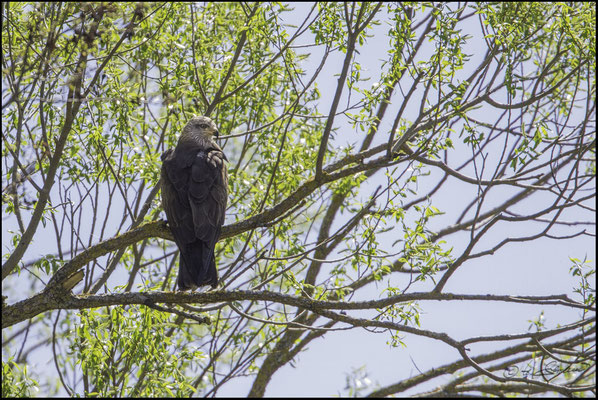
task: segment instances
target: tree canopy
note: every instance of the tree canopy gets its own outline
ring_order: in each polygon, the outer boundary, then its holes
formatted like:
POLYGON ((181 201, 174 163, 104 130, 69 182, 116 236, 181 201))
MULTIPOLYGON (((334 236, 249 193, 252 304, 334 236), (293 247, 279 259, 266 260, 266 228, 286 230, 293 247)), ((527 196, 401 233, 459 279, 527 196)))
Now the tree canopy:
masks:
POLYGON ((382 341, 401 366, 390 380, 366 373, 376 359, 364 360, 364 369, 346 370, 347 384, 336 389, 346 395, 595 395, 595 115, 595 3, 323 3, 287 5, 280 3, 63 3, 35 3, 2 3, 2 265, 3 396, 217 396, 242 382, 248 396, 263 397, 286 365, 302 370, 301 356, 317 343, 341 341, 355 330, 366 333, 365 341, 348 345, 347 354, 382 341), (178 255, 160 203, 160 154, 175 145, 182 128, 193 115, 211 116, 221 131, 220 143, 228 159, 229 193, 227 216, 216 250, 221 285, 214 291, 175 292, 178 255), (420 371, 403 351, 416 339, 451 350, 448 362, 430 350, 419 349, 431 366, 420 371), (469 327, 491 316, 495 324, 484 335, 469 327), (428 313, 444 305, 453 310, 442 321, 428 313))

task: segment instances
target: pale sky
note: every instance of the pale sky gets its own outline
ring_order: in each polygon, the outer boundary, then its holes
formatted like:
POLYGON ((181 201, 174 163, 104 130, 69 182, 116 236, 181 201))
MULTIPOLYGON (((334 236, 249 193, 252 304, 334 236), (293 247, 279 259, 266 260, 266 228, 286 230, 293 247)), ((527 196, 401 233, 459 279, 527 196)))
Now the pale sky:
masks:
MULTIPOLYGON (((297 358, 293 366, 288 364, 274 375, 266 391, 266 396, 332 396, 344 393, 346 373, 364 366, 371 384, 362 394, 367 394, 378 385, 387 386, 427 370, 461 359, 456 350, 441 342, 406 334, 404 338, 405 347, 393 348, 386 343, 391 339, 388 333, 372 333, 360 328, 333 332, 311 342, 297 358)), ((467 261, 451 278, 443 291, 464 294, 487 294, 538 295, 571 294, 576 282, 569 274, 570 257, 595 259, 595 244, 593 238, 586 236, 567 241, 542 239, 521 244, 506 245, 493 255, 467 261)), ((572 322, 580 316, 570 308, 555 306, 541 308, 534 306, 493 302, 420 302, 422 328, 445 333, 458 340, 481 335, 526 333, 532 319, 544 311, 547 327, 572 322)), ((457 182, 442 188, 430 203, 447 214, 431 220, 430 228, 441 228, 454 223, 466 202, 472 198, 474 187, 457 182)), ((359 50, 358 60, 362 66, 362 75, 370 75, 372 84, 378 80, 381 62, 388 55, 387 23, 383 22, 369 33, 373 35, 359 50)), ((327 114, 336 85, 342 54, 331 56, 317 81, 321 94, 320 113, 327 114)), ((518 233, 511 225, 498 223, 476 247, 478 251, 495 245, 507 236, 518 236, 539 231, 542 227, 527 223, 518 233)), ((469 26, 461 27, 473 35, 464 52, 473 55, 462 73, 467 74, 477 66, 486 49, 479 30, 479 20, 471 17, 469 26)), ((43 241, 45 231, 42 224, 24 259, 28 261, 56 251, 52 240, 43 241)), ((333 144, 339 146, 360 142, 360 135, 341 117, 334 124, 340 128, 333 144)), ((219 390, 218 396, 246 396, 255 377, 236 379, 219 390)), ((48 348, 32 354, 29 370, 55 370, 48 348)), ((453 255, 459 255, 467 242, 469 234, 455 234, 445 237, 445 248, 454 247, 453 255)), ((352 300, 384 297, 380 292, 389 283, 385 280, 377 286, 369 285, 352 300)), ((9 229, 16 230, 15 219, 3 216, 2 253, 10 246, 11 236, 6 234, 9 229)), ((298 26, 310 8, 311 3, 294 3, 295 11, 287 18, 298 26)), ((395 98, 379 130, 386 133, 390 128, 393 116, 401 104, 400 98, 395 98)), ((365 200, 378 185, 386 183, 382 172, 371 182, 362 186, 361 193, 365 200)), ((537 194, 521 203, 520 211, 528 211, 549 200, 537 194)), ((563 220, 595 220, 595 216, 588 212, 580 213, 577 209, 564 212, 563 220)), ((431 176, 420 178, 421 194, 438 180, 439 172, 431 168, 431 176)), ((497 349, 494 344, 471 346, 470 357, 497 349)), ((386 235, 381 244, 390 248, 394 239, 402 236, 401 226, 386 235)), ((319 61, 319 51, 304 63, 308 77, 319 61)), ((123 269, 119 267, 107 285, 122 284, 123 269)), ((400 395, 408 395, 434 388, 440 379, 400 395)), ((391 285, 403 287, 408 277, 395 275, 390 277, 391 285)), ((489 204, 495 204, 512 193, 508 190, 488 199, 489 204)), ((407 107, 406 119, 418 113, 419 101, 407 107)), ((9 302, 17 301, 15 288, 2 286, 10 295, 9 302)), ((413 287, 413 291, 429 290, 433 285, 429 282, 413 287)), ((459 148, 453 157, 466 159, 469 155, 459 148)), ((308 44, 311 40, 308 33, 295 44, 308 44)), ((352 311, 349 315, 356 317, 371 315, 352 311)), ((473 176, 473 169, 464 169, 463 173, 473 176)), ((557 227, 553 233, 570 232, 557 227)), ((503 343, 501 348, 515 343, 503 343)), ((320 318, 318 326, 326 320, 320 318)))

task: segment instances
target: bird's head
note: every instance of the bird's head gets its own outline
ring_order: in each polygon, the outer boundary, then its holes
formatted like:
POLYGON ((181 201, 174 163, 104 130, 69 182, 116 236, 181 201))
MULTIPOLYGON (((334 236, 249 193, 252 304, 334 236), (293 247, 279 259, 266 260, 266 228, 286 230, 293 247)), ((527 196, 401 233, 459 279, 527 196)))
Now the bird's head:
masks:
POLYGON ((188 135, 200 139, 206 140, 210 140, 214 135, 217 139, 219 135, 218 128, 212 119, 208 117, 204 116, 194 116, 187 124, 183 130, 183 135, 188 135))

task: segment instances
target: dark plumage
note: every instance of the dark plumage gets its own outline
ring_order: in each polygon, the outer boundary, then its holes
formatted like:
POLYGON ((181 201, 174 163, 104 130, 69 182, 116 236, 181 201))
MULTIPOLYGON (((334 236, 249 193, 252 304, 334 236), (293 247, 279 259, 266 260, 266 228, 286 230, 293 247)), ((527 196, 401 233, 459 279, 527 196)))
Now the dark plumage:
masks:
POLYGON ((216 125, 209 117, 197 116, 191 119, 184 128, 175 149, 168 149, 162 155, 162 203, 167 217, 168 223, 180 252, 178 283, 179 290, 194 289, 203 285, 217 286, 218 276, 215 260, 214 249, 224 222, 228 193, 228 185, 227 170, 224 162, 226 158, 219 146, 213 141, 212 136, 219 134, 216 125))

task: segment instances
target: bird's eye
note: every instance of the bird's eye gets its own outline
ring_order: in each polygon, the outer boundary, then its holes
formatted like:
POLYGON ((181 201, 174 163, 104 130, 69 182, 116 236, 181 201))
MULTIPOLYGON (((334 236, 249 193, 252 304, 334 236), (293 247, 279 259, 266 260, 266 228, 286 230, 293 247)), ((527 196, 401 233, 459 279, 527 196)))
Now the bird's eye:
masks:
POLYGON ((207 129, 208 127, 208 125, 206 124, 200 124, 199 127, 203 129, 207 129))

